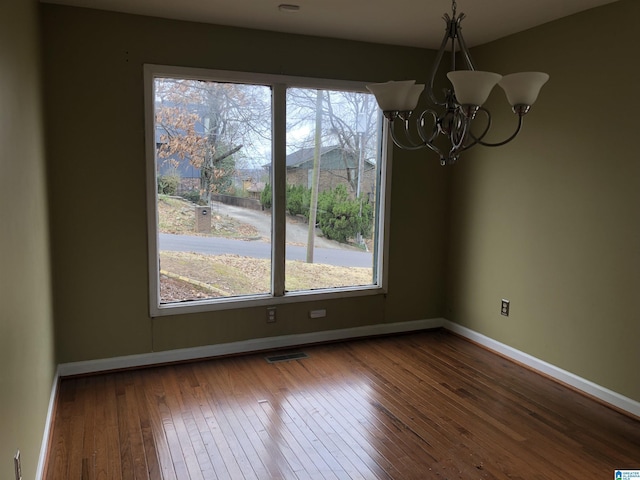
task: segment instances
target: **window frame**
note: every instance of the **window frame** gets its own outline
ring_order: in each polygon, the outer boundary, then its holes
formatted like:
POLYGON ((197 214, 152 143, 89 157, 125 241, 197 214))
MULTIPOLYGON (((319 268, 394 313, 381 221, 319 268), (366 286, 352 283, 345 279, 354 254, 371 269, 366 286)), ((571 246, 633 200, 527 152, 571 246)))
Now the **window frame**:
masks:
POLYGON ((379 189, 379 199, 377 227, 377 249, 373 267, 377 274, 376 283, 368 285, 285 292, 285 258, 286 198, 286 94, 288 88, 305 88, 327 90, 342 90, 368 93, 362 82, 207 69, 144 64, 145 150, 147 173, 147 213, 149 282, 149 309, 151 317, 155 317, 230 309, 266 306, 349 297, 386 294, 388 277, 389 201, 391 178, 392 143, 388 141, 387 122, 382 122, 382 128, 379 189), (160 304, 159 241, 157 206, 155 124, 154 79, 159 78, 176 78, 196 80, 239 83, 269 86, 272 90, 272 181, 273 189, 271 250, 271 292, 267 294, 257 294, 165 304, 160 304))

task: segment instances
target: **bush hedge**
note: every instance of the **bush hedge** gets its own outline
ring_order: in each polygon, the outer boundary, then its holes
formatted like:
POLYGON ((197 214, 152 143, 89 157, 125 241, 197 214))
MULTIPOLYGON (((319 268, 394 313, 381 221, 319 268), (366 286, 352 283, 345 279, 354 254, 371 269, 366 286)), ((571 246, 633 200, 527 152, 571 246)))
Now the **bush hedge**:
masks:
POLYGON ((157 186, 159 194, 168 195, 176 195, 179 183, 180 183, 180 175, 157 175, 157 186))
POLYGON ((327 190, 318 195, 317 222, 319 228, 327 238, 343 243, 356 237, 359 233, 366 238, 371 235, 373 222, 373 209, 369 202, 362 199, 350 199, 345 185, 338 185, 335 189, 327 190))
MULTIPOLYGON (((346 186, 340 184, 334 188, 319 193, 318 198, 316 223, 325 237, 345 244, 351 239, 355 239, 359 233, 365 238, 371 237, 373 223, 373 208, 369 201, 361 198, 350 198, 346 186)), ((308 221, 310 208, 311 190, 301 185, 287 185, 286 210, 292 215, 303 215, 308 221)), ((270 184, 266 184, 261 196, 261 203, 264 208, 272 208, 272 190, 270 184)))

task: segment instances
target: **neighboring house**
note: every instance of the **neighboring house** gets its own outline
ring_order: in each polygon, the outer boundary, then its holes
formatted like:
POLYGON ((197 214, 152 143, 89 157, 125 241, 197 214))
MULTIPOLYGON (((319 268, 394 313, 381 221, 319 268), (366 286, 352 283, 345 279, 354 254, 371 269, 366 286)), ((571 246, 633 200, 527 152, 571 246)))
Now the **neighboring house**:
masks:
MULTIPOLYGON (((167 158, 158 158, 157 163, 157 172, 158 176, 163 176, 178 175, 180 179, 178 187, 178 192, 183 192, 200 189, 200 169, 192 165, 188 158, 181 159, 177 154, 167 158)), ((159 150, 163 143, 167 132, 161 127, 157 125, 155 135, 156 150, 159 150)))
MULTIPOLYGON (((320 158, 319 192, 334 188, 341 184, 345 185, 350 193, 355 194, 357 186, 358 166, 358 156, 338 146, 321 147, 320 158)), ((287 177, 287 184, 302 185, 310 188, 312 183, 315 148, 311 148, 304 148, 290 154, 286 157, 287 177)), ((369 160, 365 159, 361 191, 365 195, 375 191, 375 164, 369 160)))
POLYGON ((265 187, 265 180, 268 179, 266 170, 262 168, 255 169, 249 168, 244 169, 236 169, 233 180, 233 184, 237 191, 247 192, 248 198, 260 199, 260 196, 265 187))

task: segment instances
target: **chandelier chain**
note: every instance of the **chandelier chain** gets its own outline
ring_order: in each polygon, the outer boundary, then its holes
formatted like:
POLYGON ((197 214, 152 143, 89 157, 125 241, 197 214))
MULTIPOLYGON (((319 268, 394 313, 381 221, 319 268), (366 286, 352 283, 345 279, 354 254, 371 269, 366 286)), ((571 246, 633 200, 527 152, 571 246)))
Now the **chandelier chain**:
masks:
POLYGON ((452 0, 452 10, 453 16, 455 19, 456 14, 457 6, 456 0, 452 0))

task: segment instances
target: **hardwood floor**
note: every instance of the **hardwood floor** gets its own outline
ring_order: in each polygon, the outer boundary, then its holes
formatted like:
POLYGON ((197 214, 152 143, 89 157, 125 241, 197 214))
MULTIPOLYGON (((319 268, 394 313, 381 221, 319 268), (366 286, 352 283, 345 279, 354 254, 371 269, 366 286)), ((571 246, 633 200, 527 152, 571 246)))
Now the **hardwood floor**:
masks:
POLYGON ((61 380, 46 479, 374 479, 610 479, 615 469, 640 469, 640 423, 445 331, 432 331, 301 348, 309 358, 268 364, 264 353, 61 380))

